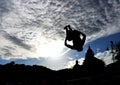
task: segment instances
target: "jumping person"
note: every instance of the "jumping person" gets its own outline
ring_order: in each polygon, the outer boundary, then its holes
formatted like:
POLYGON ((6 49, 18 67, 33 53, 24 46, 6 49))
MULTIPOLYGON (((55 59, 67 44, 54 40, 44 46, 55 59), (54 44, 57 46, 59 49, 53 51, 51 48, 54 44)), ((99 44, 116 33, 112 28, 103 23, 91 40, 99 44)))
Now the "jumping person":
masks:
POLYGON ((65 45, 66 46, 69 48, 74 49, 72 50, 82 51, 83 50, 83 46, 85 42, 86 38, 86 35, 85 34, 81 32, 76 30, 72 30, 70 26, 71 25, 66 26, 64 29, 66 30, 66 34, 65 45), (73 45, 67 44, 67 40, 70 41, 72 41, 73 45), (82 35, 82 39, 81 37, 82 35))

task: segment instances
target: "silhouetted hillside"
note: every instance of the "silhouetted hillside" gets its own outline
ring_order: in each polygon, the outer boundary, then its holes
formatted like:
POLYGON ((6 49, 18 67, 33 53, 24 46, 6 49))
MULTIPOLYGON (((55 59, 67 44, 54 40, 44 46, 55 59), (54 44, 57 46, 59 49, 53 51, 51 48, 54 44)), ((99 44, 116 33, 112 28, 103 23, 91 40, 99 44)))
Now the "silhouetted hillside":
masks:
POLYGON ((83 63, 83 65, 79 65, 77 60, 76 59, 76 63, 73 68, 59 70, 57 71, 52 70, 42 66, 35 65, 31 66, 22 64, 15 64, 15 62, 14 61, 10 63, 4 65, 0 65, 0 85, 109 85, 119 85, 120 75, 120 44, 119 42, 116 46, 115 51, 114 51, 116 55, 115 56, 116 62, 110 64, 106 66, 105 65, 103 61, 94 57, 94 54, 89 45, 89 47, 86 53, 85 59, 83 63))
MULTIPOLYGON (((53 80, 51 79, 55 78, 55 74, 54 71, 42 66, 33 65, 33 66, 26 65, 22 64, 18 65, 20 64, 14 64, 16 63, 12 62, 10 63, 9 63, 5 65, 1 65, 0 68, 0 76, 1 74, 0 79, 0 81, 4 83, 5 82, 10 82, 8 83, 12 82, 16 83, 14 82, 22 82, 26 83, 26 82, 28 83, 29 81, 30 85, 33 81, 34 83, 39 81, 39 83, 43 80, 53 80)), ((31 84, 34 85, 36 84, 31 84)))

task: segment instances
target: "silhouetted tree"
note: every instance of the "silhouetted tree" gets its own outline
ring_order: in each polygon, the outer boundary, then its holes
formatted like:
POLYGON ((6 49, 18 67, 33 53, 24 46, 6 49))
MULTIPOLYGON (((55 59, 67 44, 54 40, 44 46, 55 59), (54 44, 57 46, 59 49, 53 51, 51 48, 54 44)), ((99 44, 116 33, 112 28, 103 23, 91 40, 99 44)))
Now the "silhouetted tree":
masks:
POLYGON ((115 62, 115 58, 116 50, 116 46, 114 42, 112 41, 110 41, 111 45, 111 49, 112 57, 113 62, 115 62))
POLYGON ((109 51, 109 48, 107 46, 106 51, 109 51))
POLYGON ((120 40, 116 45, 116 52, 117 56, 116 54, 115 59, 118 59, 116 60, 120 61, 120 40))

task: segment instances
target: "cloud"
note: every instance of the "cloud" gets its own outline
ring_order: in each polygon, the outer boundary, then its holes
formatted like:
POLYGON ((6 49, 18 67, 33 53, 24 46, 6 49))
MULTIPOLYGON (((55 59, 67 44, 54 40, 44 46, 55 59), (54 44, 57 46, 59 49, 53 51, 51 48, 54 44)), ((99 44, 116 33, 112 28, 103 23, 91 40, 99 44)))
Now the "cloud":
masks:
MULTIPOLYGON (((113 63, 111 50, 107 51, 101 52, 99 52, 95 54, 95 57, 104 61, 106 65, 111 64, 109 63, 113 63)), ((66 63, 65 68, 72 68, 75 64, 76 60, 71 59, 66 63)), ((84 61, 85 58, 83 57, 84 58, 80 58, 78 59, 79 65, 82 65, 84 61)))
POLYGON ((12 36, 6 32, 1 30, 1 32, 5 38, 12 42, 12 43, 17 45, 25 49, 30 50, 31 48, 32 47, 28 45, 23 42, 23 40, 16 38, 18 37, 12 36))
POLYGON ((8 0, 0 0, 0 15, 1 17, 5 15, 3 14, 10 12, 12 8, 12 4, 11 6, 12 2, 8 0))
MULTIPOLYGON (((66 63, 65 68, 73 68, 73 67, 75 64, 76 60, 73 60, 69 61, 66 63)), ((78 59, 79 66, 80 65, 82 65, 84 61, 84 58, 82 58, 78 59)))
POLYGON ((46 44, 60 40, 62 45, 64 45, 65 32, 63 28, 67 25, 69 24, 73 27, 72 28, 86 33, 87 37, 87 39, 86 43, 104 36, 112 34, 118 32, 120 32, 120 5, 119 0, 111 1, 113 0, 74 0, 76 1, 70 0, 54 0, 56 1, 50 0, 0 0, 0 40, 1 38, 0 47, 0 55, 1 53, 3 59, 20 58, 24 59, 29 58, 39 58, 41 53, 40 50, 42 49, 39 47, 44 47, 46 44))
POLYGON ((107 65, 113 62, 112 58, 112 54, 110 49, 109 51, 99 52, 95 54, 95 58, 96 57, 103 60, 105 63, 107 65))

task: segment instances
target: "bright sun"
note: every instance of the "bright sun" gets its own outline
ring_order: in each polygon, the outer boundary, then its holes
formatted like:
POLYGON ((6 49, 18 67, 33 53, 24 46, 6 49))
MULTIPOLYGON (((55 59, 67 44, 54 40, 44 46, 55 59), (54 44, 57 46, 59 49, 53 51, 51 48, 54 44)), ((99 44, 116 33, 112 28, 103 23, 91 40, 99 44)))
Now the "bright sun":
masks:
POLYGON ((44 44, 40 46, 39 47, 37 51, 37 54, 38 52, 40 57, 52 58, 53 59, 60 58, 60 57, 62 54, 63 48, 64 50, 64 45, 62 41, 54 41, 50 42, 48 44, 44 44))

